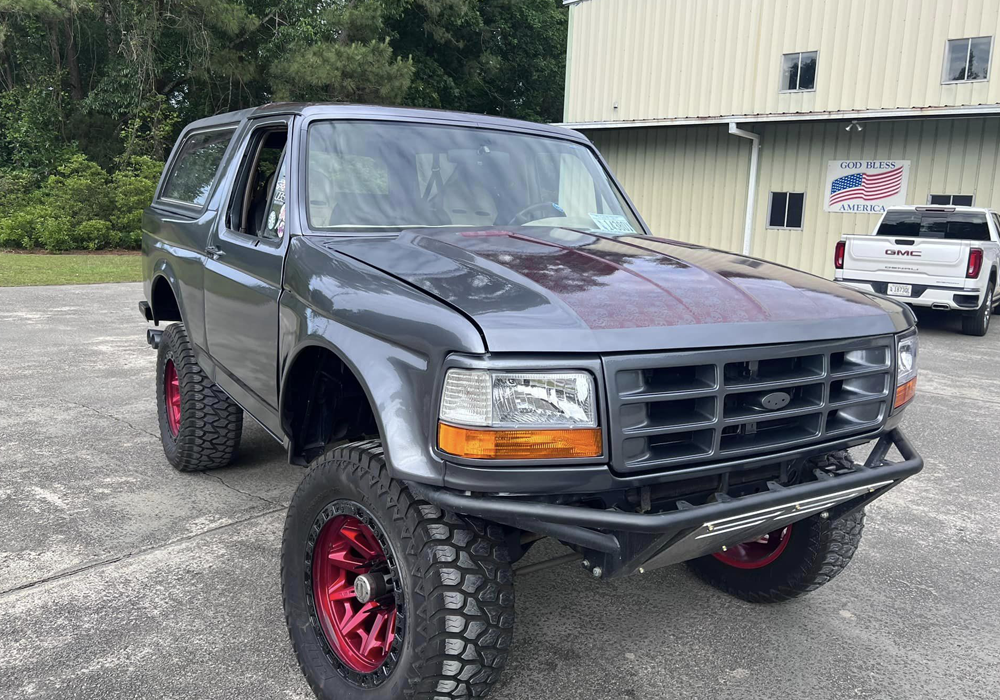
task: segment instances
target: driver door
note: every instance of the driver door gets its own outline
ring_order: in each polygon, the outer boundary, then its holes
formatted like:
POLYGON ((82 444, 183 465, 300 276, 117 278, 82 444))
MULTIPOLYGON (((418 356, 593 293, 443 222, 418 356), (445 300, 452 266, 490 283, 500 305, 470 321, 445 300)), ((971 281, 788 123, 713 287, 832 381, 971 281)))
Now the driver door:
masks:
POLYGON ((291 117, 265 119, 252 122, 231 187, 225 211, 218 217, 219 223, 208 250, 205 274, 205 303, 206 335, 209 352, 216 364, 216 382, 271 432, 280 435, 278 416, 278 304, 281 292, 283 263, 288 237, 285 230, 285 207, 292 142, 291 117))

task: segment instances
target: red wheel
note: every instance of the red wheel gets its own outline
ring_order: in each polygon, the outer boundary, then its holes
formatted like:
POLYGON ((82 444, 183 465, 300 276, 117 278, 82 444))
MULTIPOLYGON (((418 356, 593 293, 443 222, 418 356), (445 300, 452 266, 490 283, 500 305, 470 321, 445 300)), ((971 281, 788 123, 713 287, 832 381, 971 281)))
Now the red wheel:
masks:
POLYGON ((318 535, 313 554, 312 581, 316 613, 327 642, 342 663, 359 673, 371 673, 380 668, 388 657, 396 635, 397 607, 389 560, 378 538, 370 527, 354 516, 341 514, 328 519, 318 535))
POLYGON ((172 360, 168 360, 165 364, 164 371, 164 396, 168 425, 171 433, 175 438, 179 433, 181 417, 181 400, 179 382, 176 368, 172 360))
POLYGON ((741 569, 758 569, 773 563, 780 556, 787 546, 790 539, 791 525, 767 534, 756 540, 729 547, 724 551, 713 554, 716 559, 730 566, 741 569))

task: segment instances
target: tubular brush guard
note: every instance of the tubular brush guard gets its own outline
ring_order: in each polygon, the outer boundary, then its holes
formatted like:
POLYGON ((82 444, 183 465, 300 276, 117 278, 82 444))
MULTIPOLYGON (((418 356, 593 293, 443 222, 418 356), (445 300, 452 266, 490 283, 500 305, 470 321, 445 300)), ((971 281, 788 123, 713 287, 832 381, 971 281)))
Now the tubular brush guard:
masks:
POLYGON ((714 501, 697 506, 678 500, 675 509, 658 513, 640 513, 522 500, 513 497, 475 496, 412 482, 408 484, 414 494, 446 510, 482 518, 558 539, 581 550, 593 565, 600 566, 605 577, 620 576, 697 558, 762 536, 774 530, 823 511, 832 521, 860 508, 922 469, 923 460, 897 427, 879 438, 864 464, 855 464, 850 472, 833 474, 816 468, 812 474, 813 480, 786 487, 769 481, 767 491, 736 498, 717 493, 714 501), (904 459, 893 463, 886 459, 890 447, 895 446, 904 459))

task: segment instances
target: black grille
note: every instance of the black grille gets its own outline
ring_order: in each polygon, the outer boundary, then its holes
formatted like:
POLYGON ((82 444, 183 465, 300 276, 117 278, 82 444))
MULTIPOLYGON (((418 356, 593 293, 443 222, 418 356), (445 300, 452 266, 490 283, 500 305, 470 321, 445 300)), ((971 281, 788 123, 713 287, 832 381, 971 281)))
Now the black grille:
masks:
POLYGON ((605 357, 605 371, 609 389, 612 459, 616 471, 629 473, 656 470, 673 470, 758 456, 873 430, 887 419, 892 394, 893 340, 891 336, 830 342, 705 351, 605 357))

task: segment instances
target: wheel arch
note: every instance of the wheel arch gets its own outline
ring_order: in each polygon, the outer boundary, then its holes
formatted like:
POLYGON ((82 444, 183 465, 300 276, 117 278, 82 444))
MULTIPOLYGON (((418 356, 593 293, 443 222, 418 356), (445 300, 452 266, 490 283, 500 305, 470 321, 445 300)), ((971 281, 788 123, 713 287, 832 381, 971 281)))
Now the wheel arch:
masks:
POLYGON ((182 321, 179 301, 174 290, 175 286, 164 270, 156 274, 151 282, 150 295, 150 306, 152 310, 154 322, 157 324, 162 321, 182 321))
POLYGON ((331 443, 341 440, 357 440, 371 435, 373 430, 385 444, 385 430, 371 389, 356 365, 338 348, 323 337, 306 339, 288 360, 281 382, 279 404, 279 421, 288 440, 289 462, 304 465, 324 453, 331 443), (362 397, 366 399, 361 406, 350 401, 362 397))

